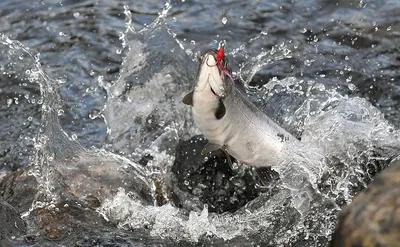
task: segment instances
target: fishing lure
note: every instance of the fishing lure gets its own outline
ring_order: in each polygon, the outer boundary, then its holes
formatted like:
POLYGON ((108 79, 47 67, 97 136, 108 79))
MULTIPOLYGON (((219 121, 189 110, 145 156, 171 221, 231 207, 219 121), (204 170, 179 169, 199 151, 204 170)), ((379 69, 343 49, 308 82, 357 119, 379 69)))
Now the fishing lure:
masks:
POLYGON ((224 50, 225 44, 226 46, 226 42, 227 41, 224 40, 220 41, 218 50, 217 55, 217 64, 218 68, 224 72, 229 78, 233 80, 233 79, 227 68, 222 65, 222 63, 221 63, 225 56, 224 50))

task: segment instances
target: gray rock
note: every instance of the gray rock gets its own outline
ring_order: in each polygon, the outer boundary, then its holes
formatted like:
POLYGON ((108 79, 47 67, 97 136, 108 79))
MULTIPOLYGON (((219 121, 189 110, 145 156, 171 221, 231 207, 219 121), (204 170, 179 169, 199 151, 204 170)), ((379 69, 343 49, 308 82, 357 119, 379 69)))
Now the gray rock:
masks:
POLYGON ((331 247, 348 246, 400 246, 400 160, 392 164, 380 174, 376 178, 368 187, 366 190, 358 194, 354 199, 352 203, 341 211, 336 229, 331 242, 331 247))
POLYGON ((20 217, 17 211, 10 204, 6 202, 0 197, 0 220, 1 224, 0 231, 0 246, 4 247, 13 246, 13 240, 26 232, 26 227, 24 221, 20 217))

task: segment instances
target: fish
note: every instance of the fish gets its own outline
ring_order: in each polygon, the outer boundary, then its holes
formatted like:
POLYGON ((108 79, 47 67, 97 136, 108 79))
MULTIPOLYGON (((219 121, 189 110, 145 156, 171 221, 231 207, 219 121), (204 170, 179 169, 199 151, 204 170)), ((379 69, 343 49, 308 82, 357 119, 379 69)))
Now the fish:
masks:
POLYGON ((211 49, 202 54, 200 58, 198 71, 194 81, 194 86, 192 91, 185 96, 182 100, 184 104, 191 106, 192 113, 195 124, 208 141, 202 151, 203 154, 220 149, 227 154, 228 163, 232 165, 229 155, 238 161, 246 165, 254 167, 270 167, 279 166, 286 158, 299 140, 276 123, 259 109, 248 99, 243 85, 233 79, 228 59, 224 55, 221 49, 211 49))

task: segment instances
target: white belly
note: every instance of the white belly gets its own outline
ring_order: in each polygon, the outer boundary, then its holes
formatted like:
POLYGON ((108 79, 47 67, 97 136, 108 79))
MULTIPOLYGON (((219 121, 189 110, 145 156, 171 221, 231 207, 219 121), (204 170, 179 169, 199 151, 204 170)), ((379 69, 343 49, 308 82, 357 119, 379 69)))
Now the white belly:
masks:
POLYGON ((297 139, 276 124, 265 115, 256 109, 255 106, 248 102, 242 102, 248 98, 244 98, 233 89, 233 93, 223 100, 226 108, 226 113, 223 118, 218 120, 215 116, 215 111, 218 106, 218 98, 211 92, 201 91, 203 92, 195 92, 193 96, 193 105, 192 110, 195 123, 205 137, 212 143, 226 147, 226 151, 236 159, 248 165, 255 166, 277 166, 285 159, 283 150, 286 150, 290 143, 297 142, 297 139))

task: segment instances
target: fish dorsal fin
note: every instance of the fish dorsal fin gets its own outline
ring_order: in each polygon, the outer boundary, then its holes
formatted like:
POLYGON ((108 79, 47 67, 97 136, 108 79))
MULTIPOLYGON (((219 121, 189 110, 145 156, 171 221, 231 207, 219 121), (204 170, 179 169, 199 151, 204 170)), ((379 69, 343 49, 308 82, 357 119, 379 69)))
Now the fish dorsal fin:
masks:
POLYGON ((193 106, 193 91, 184 96, 183 100, 181 101, 185 104, 188 105, 193 106))
POLYGON ((220 145, 215 144, 208 142, 204 147, 201 152, 202 155, 204 155, 210 152, 215 151, 222 148, 220 145))
POLYGON ((235 79, 237 80, 234 80, 234 83, 237 89, 239 89, 239 91, 241 91, 245 96, 246 94, 246 88, 243 82, 242 83, 239 79, 235 79))

